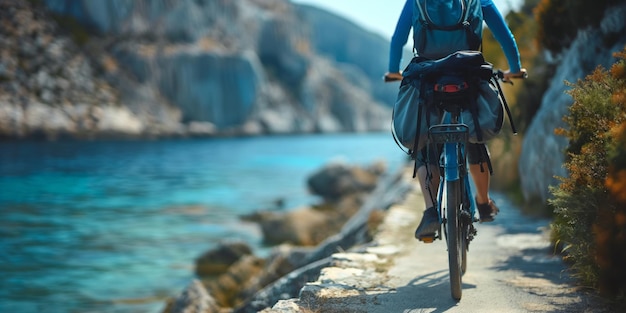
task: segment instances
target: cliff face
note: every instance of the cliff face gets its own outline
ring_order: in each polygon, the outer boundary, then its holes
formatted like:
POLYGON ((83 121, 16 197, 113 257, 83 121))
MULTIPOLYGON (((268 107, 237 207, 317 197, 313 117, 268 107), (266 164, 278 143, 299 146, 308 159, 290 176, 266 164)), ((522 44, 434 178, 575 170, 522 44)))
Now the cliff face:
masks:
POLYGON ((44 0, 44 7, 35 7, 26 0, 3 0, 2 19, 15 27, 2 29, 2 64, 8 73, 0 83, 3 93, 0 114, 0 135, 7 137, 25 137, 40 134, 47 137, 62 136, 95 137, 106 135, 154 136, 359 131, 386 130, 389 126, 390 108, 398 86, 383 85, 380 79, 385 70, 388 42, 337 17, 310 7, 295 6, 286 0, 122 1, 44 0), (350 38, 349 46, 369 47, 370 52, 365 48, 346 54, 343 44, 334 49, 322 40, 326 31, 322 28, 325 19, 339 23, 332 33, 341 38, 350 38), (30 55, 42 53, 45 59, 32 66, 30 55), (72 25, 61 30, 58 24, 72 25), (54 117, 54 122, 38 116, 54 117), (21 51, 32 45, 34 51, 21 51), (80 46, 76 37, 83 38, 80 46), (67 95, 82 92, 80 96, 67 95))
POLYGON ((564 159, 564 152, 568 145, 567 138, 555 134, 553 129, 567 127, 561 118, 568 113, 568 109, 574 100, 565 92, 571 88, 565 82, 575 82, 589 74, 599 65, 608 68, 617 60, 611 55, 622 50, 626 45, 626 5, 608 9, 599 28, 582 30, 569 49, 563 53, 559 63, 558 69, 548 89, 544 94, 540 109, 530 125, 524 137, 522 153, 519 164, 519 169, 524 196, 528 200, 539 200, 544 202, 550 197, 549 186, 557 185, 558 181, 555 176, 566 177, 568 174, 563 167, 564 159))
MULTIPOLYGON (((375 98, 390 106, 395 102, 397 94, 397 84, 381 84, 381 70, 386 71, 388 63, 389 47, 389 38, 383 38, 373 33, 364 32, 361 28, 340 17, 314 7, 300 6, 297 11, 311 26, 312 31, 309 36, 312 45, 317 53, 335 61, 345 74, 347 78, 357 85, 371 91, 375 98)), ((406 50, 403 57, 403 63, 408 63, 412 56, 411 52, 406 50)), ((383 23, 394 23, 397 21, 379 21, 383 23)))

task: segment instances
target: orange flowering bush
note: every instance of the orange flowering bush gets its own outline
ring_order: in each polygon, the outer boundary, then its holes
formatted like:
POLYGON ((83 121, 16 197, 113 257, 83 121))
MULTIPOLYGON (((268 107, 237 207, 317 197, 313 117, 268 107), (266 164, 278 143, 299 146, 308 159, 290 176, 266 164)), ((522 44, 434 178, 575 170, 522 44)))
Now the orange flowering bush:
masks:
POLYGON ((615 56, 621 59, 608 71, 599 67, 585 79, 571 85, 572 89, 568 92, 574 100, 568 115, 564 118, 569 128, 561 129, 557 133, 567 136, 570 142, 567 152, 566 166, 570 177, 560 178, 561 184, 552 190, 554 197, 550 202, 554 208, 555 219, 552 225, 554 239, 564 245, 567 260, 571 261, 576 276, 587 286, 597 288, 611 295, 622 295, 626 289, 626 245, 626 102, 626 49, 615 56))
MULTIPOLYGON (((624 297, 626 290, 626 270, 624 266, 626 262, 626 115, 626 62, 622 61, 614 65, 611 69, 610 74, 618 83, 618 88, 611 97, 611 103, 620 109, 621 121, 611 128, 609 136, 614 137, 614 144, 608 147, 608 171, 605 183, 608 193, 609 202, 614 204, 614 210, 601 212, 594 227, 596 250, 595 256, 600 271, 599 286, 603 292, 612 296, 624 297)), ((615 54, 626 61, 626 52, 615 54)))

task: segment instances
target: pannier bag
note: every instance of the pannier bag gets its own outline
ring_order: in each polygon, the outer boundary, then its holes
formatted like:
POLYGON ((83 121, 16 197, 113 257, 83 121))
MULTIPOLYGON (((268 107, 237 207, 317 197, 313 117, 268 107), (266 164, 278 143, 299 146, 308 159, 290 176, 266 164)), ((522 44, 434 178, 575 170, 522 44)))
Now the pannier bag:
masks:
MULTIPOLYGON (((469 127, 469 143, 483 143, 493 138, 501 131, 504 117, 504 108, 510 114, 497 80, 493 78, 493 66, 485 61, 481 53, 477 51, 458 51, 444 58, 436 60, 429 60, 419 57, 414 58, 403 73, 403 80, 393 109, 392 124, 392 133, 397 143, 407 149, 406 153, 414 157, 416 152, 422 149, 427 144, 428 129, 432 126, 440 123, 442 116, 441 104, 457 101, 464 108, 459 119, 469 127)), ((511 120, 511 125, 515 133, 514 125, 511 120)))
POLYGON ((420 150, 425 146, 428 134, 429 127, 439 123, 441 118, 441 114, 437 108, 433 106, 427 106, 425 102, 425 98, 421 96, 426 91, 422 91, 422 85, 420 79, 408 79, 405 77, 402 81, 394 107, 392 117, 392 133, 396 142, 408 149, 406 153, 411 155, 416 151, 420 150), (415 136, 420 136, 417 140, 415 136), (417 148, 415 145, 417 141, 417 148))

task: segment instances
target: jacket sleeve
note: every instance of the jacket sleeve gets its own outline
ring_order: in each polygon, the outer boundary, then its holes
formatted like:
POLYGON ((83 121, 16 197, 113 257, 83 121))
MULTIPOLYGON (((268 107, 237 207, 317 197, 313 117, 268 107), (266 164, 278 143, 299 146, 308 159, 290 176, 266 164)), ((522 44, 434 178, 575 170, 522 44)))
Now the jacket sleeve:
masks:
POLYGON ((395 31, 391 39, 389 59, 388 72, 392 73, 399 72, 403 49, 407 42, 412 25, 413 13, 412 0, 407 0, 398 19, 395 31))
POLYGON ((507 59, 511 72, 519 72, 521 68, 521 63, 519 51, 514 37, 501 14, 495 5, 491 0, 481 0, 484 20, 496 39, 499 43, 507 59))

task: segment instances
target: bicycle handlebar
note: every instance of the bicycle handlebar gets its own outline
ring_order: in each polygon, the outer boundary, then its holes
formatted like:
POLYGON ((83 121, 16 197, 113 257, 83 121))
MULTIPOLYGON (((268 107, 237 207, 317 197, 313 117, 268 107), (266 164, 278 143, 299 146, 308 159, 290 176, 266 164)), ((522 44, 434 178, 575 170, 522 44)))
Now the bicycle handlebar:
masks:
MULTIPOLYGON (((494 72, 494 77, 500 80, 505 83, 513 84, 512 79, 526 79, 528 76, 526 69, 521 69, 520 73, 510 74, 499 69, 494 72)), ((402 80, 401 74, 397 73, 388 73, 383 76, 383 81, 386 83, 398 81, 402 80)))

